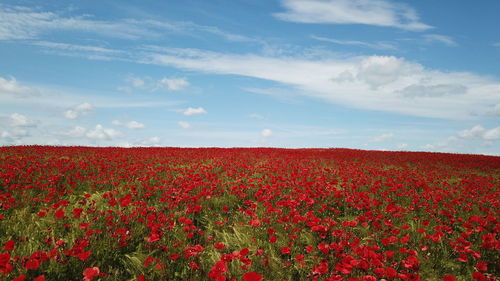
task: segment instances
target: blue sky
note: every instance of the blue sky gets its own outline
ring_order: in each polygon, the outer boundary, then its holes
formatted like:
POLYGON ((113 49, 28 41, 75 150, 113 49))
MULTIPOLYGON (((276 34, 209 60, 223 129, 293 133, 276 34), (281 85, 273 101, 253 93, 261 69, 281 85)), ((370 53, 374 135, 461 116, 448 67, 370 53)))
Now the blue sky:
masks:
POLYGON ((46 144, 50 145, 228 147, 341 147, 384 150, 433 151, 500 155, 500 35, 498 31, 500 2, 495 0, 473 1, 306 0, 66 1, 24 1, 3 1, 0 5, 0 145, 46 144))

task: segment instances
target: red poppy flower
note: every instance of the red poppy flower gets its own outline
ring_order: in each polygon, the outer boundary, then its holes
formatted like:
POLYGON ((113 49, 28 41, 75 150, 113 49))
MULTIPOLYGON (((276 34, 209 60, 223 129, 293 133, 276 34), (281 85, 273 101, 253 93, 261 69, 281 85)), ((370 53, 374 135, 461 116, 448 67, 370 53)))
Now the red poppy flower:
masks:
POLYGON ((41 275, 39 276, 32 280, 35 281, 45 281, 45 276, 43 275, 41 275))
POLYGON ((91 252, 89 251, 85 251, 87 252, 82 252, 76 255, 76 257, 83 261, 84 260, 88 259, 91 254, 91 252))
POLYGON ((92 281, 94 277, 95 277, 99 276, 100 272, 99 268, 97 267, 94 267, 90 268, 86 268, 83 272, 84 280, 87 281, 92 281))
POLYGON ((76 218, 80 218, 81 214, 83 210, 82 208, 76 208, 72 211, 75 219, 76 218))
POLYGON ((243 275, 243 281, 261 281, 263 280, 263 276, 257 273, 253 272, 248 272, 243 275))
POLYGON ((14 249, 15 245, 15 241, 11 239, 12 240, 8 240, 4 245, 3 249, 7 251, 12 251, 14 249))
POLYGON ((253 226, 257 226, 257 227, 261 225, 261 223, 259 219, 255 219, 249 222, 249 224, 253 226))
POLYGON ((447 275, 443 276, 443 281, 456 281, 455 277, 452 275, 447 275))
POLYGON ((291 251, 290 247, 285 246, 285 247, 282 248, 281 251, 282 254, 286 254, 286 255, 291 253, 291 251))
POLYGON ((65 213, 62 209, 58 209, 55 213, 54 216, 56 219, 60 219, 64 218, 65 214, 65 213))
POLYGON ((11 280, 14 281, 25 281, 26 277, 27 276, 23 274, 21 275, 20 275, 16 277, 13 279, 11 280))
POLYGON ((223 243, 219 242, 214 245, 215 248, 220 250, 224 248, 225 246, 223 243))
POLYGON ((10 263, 11 256, 8 252, 6 253, 4 253, 0 254, 0 272, 7 273, 9 273, 11 270, 12 272, 12 266, 10 263))

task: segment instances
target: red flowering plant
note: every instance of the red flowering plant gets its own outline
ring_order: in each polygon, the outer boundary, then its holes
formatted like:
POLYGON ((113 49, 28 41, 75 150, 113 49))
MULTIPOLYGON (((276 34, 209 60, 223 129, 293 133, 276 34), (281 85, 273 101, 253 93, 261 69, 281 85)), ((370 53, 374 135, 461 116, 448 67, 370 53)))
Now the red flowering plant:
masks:
POLYGON ((0 280, 334 280, 493 280, 500 275, 498 264, 500 243, 498 211, 499 207, 500 157, 473 155, 367 151, 343 149, 282 149, 256 148, 250 149, 110 148, 20 146, 16 147, 0 147, 0 280))

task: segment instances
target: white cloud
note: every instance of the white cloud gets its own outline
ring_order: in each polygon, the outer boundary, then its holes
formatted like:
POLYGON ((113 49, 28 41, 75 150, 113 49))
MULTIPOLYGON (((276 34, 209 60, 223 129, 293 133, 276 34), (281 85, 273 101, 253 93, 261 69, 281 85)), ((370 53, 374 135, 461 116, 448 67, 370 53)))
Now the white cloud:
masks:
POLYGON ((178 91, 183 89, 190 85, 186 78, 164 78, 159 81, 159 84, 161 87, 171 91, 178 91))
POLYGON ((78 138, 85 137, 87 131, 84 127, 78 126, 76 126, 74 127, 68 131, 62 132, 57 134, 61 135, 74 138, 78 138))
POLYGON ((13 140, 21 138, 29 135, 27 130, 20 128, 13 128, 13 129, 6 131, 4 131, 0 134, 1 138, 8 139, 13 139, 13 140))
POLYGON ((470 129, 467 129, 459 132, 458 135, 460 138, 469 139, 480 139, 489 141, 498 140, 500 139, 500 126, 489 130, 486 129, 480 125, 476 125, 470 129))
POLYGON ((90 33, 118 38, 131 39, 136 39, 147 36, 160 36, 159 32, 152 31, 144 26, 130 20, 124 20, 112 22, 93 19, 89 16, 66 17, 56 12, 47 12, 25 7, 2 5, 0 7, 0 40, 33 39, 38 38, 41 34, 53 31, 74 31, 90 33))
POLYGON ((496 104, 490 112, 491 115, 500 117, 500 103, 498 104, 496 104))
POLYGON ((89 114, 90 113, 94 110, 94 107, 89 103, 86 102, 79 104, 70 109, 66 110, 63 114, 65 118, 70 119, 76 119, 84 116, 89 114))
POLYGON ((381 135, 375 137, 370 140, 372 142, 383 142, 391 139, 394 138, 394 134, 392 133, 385 133, 381 135))
POLYGON ((161 89, 165 89, 169 91, 178 91, 182 90, 190 85, 190 84, 186 78, 167 78, 167 77, 157 80, 157 81, 149 77, 141 77, 131 76, 124 79, 130 86, 121 86, 117 89, 124 92, 131 93, 135 89, 148 90, 146 91, 153 92, 161 89))
POLYGON ((187 116, 203 114, 207 114, 207 112, 204 108, 200 107, 196 108, 189 107, 183 111, 183 114, 187 116))
POLYGON ((405 150, 407 149, 409 145, 406 143, 402 143, 400 144, 399 144, 395 147, 399 150, 405 150))
POLYGON ((436 85, 432 85, 428 86, 422 85, 411 85, 404 88, 398 91, 402 96, 407 97, 413 98, 418 97, 439 97, 446 96, 459 95, 466 94, 467 90, 465 86, 458 84, 440 84, 436 85))
POLYGON ((6 94, 18 97, 27 97, 35 95, 39 94, 35 90, 29 87, 21 85, 15 78, 11 77, 8 79, 1 77, 0 78, 0 95, 6 94))
POLYGON ((426 34, 422 36, 426 42, 430 43, 434 43, 435 42, 444 44, 448 46, 458 46, 458 45, 454 40, 452 37, 443 35, 435 34, 426 34))
POLYGON ((494 128, 485 132, 483 136, 483 139, 488 140, 499 140, 500 138, 500 126, 495 128, 494 128))
POLYGON ((84 45, 72 44, 56 42, 42 41, 32 42, 33 45, 42 47, 50 49, 56 49, 67 52, 69 53, 61 53, 64 54, 69 54, 72 52, 95 53, 105 54, 110 55, 123 53, 123 51, 106 48, 100 46, 84 45))
POLYGON ((9 116, 9 125, 13 127, 33 127, 36 125, 35 121, 29 118, 24 115, 18 113, 14 113, 9 116))
POLYGON ((421 22, 415 10, 406 4, 383 0, 285 0, 281 0, 282 4, 286 8, 286 12, 274 14, 276 17, 282 20, 303 23, 344 24, 362 24, 389 27, 394 27, 414 31, 420 31, 429 29, 433 27, 421 22))
POLYGON ((394 82, 401 77, 411 75, 422 71, 422 67, 420 65, 408 63, 404 60, 389 56, 372 56, 363 60, 360 65, 360 68, 356 76, 360 80, 365 82, 371 86, 375 91, 380 86, 394 82))
POLYGON ((262 114, 253 113, 247 116, 250 118, 257 119, 265 119, 265 116, 261 115, 262 114))
POLYGON ((272 130, 268 129, 263 129, 261 132, 261 136, 264 138, 268 138, 272 136, 273 134, 272 130))
POLYGON ((122 147, 156 147, 160 146, 161 141, 160 137, 156 136, 152 137, 148 137, 150 138, 122 142, 118 143, 117 146, 122 147))
POLYGON ((145 85, 145 81, 141 78, 137 77, 128 77, 125 81, 130 83, 134 88, 140 88, 144 86, 145 85))
POLYGON ((319 36, 312 35, 311 37, 316 40, 342 45, 360 46, 379 50, 396 50, 397 48, 393 43, 385 42, 378 42, 372 43, 360 41, 352 40, 341 40, 330 38, 319 36))
POLYGON ((33 128, 38 126, 37 121, 33 120, 22 114, 17 113, 13 113, 8 116, 0 116, 0 127, 4 127, 4 131, 0 131, 0 137, 1 143, 11 145, 20 145, 24 144, 23 139, 30 136, 29 128, 33 128))
MULTIPOLYGON (((176 22, 167 22, 154 20, 145 18, 137 19, 119 19, 111 21, 97 19, 92 15, 86 14, 79 16, 67 16, 64 11, 44 11, 38 8, 25 7, 0 4, 0 40, 36 39, 45 34, 58 31, 69 32, 91 33, 102 36, 125 39, 134 40, 142 38, 159 38, 163 36, 167 33, 181 34, 196 37, 210 35, 214 35, 226 40, 234 42, 253 42, 260 43, 260 40, 237 34, 227 32, 216 27, 200 25, 188 21, 176 22)), ((115 50, 110 50, 106 48, 95 46, 86 46, 66 44, 58 45, 42 43, 43 47, 62 49, 73 52, 88 51, 108 54, 115 53, 115 50)), ((93 58, 100 58, 97 55, 93 58)))
POLYGON ((427 144, 422 147, 426 150, 435 151, 448 151, 450 152, 455 150, 457 148, 453 145, 456 143, 458 139, 454 136, 451 136, 443 140, 433 144, 427 144))
POLYGON ((105 129, 102 125, 98 124, 93 130, 89 130, 85 135, 87 138, 99 140, 109 140, 117 138, 122 136, 121 132, 114 129, 106 128, 105 129))
POLYGON ((288 56, 284 57, 226 54, 200 50, 186 49, 163 49, 163 53, 150 53, 149 63, 172 66, 179 68, 219 74, 232 74, 274 81, 295 88, 295 92, 303 95, 357 108, 384 111, 416 116, 451 119, 468 119, 491 115, 491 104, 498 104, 498 94, 500 90, 500 81, 492 77, 480 76, 473 73, 431 70, 417 63, 391 56, 364 56, 341 58, 330 56, 322 56, 316 59, 288 56))
POLYGON ((191 124, 188 122, 184 121, 180 121, 179 120, 178 125, 184 129, 186 129, 191 128, 191 124))
POLYGON ((492 44, 492 45, 496 47, 500 47, 500 42, 496 42, 492 44))
POLYGON ((464 130, 459 132, 458 135, 459 137, 464 138, 481 138, 483 135, 485 131, 485 129, 480 125, 476 125, 470 129, 464 130))
POLYGON ((145 128, 145 125, 142 123, 135 121, 129 121, 131 122, 127 122, 125 126, 130 129, 141 129, 145 128))
POLYGON ((142 146, 155 146, 159 145, 161 141, 160 137, 154 136, 156 137, 151 137, 141 141, 140 144, 142 146))
POLYGON ((117 126, 122 126, 132 130, 137 129, 141 129, 145 128, 145 126, 144 124, 137 121, 122 122, 118 120, 113 120, 112 119, 111 124, 117 126))
POLYGON ((118 90, 124 92, 128 93, 132 93, 134 89, 138 89, 152 91, 151 78, 147 77, 143 78, 134 76, 130 76, 123 80, 129 85, 125 86, 121 86, 117 87, 118 90))

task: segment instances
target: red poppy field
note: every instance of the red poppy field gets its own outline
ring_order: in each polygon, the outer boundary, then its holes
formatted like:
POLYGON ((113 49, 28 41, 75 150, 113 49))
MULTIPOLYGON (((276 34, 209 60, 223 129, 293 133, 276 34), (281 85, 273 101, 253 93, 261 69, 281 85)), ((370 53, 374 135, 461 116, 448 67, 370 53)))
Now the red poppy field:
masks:
POLYGON ((285 280, 335 280, 358 281, 395 280, 497 280, 500 275, 500 193, 500 157, 489 156, 411 152, 385 152, 342 149, 202 148, 103 148, 26 146, 0 148, 0 280, 285 280))

